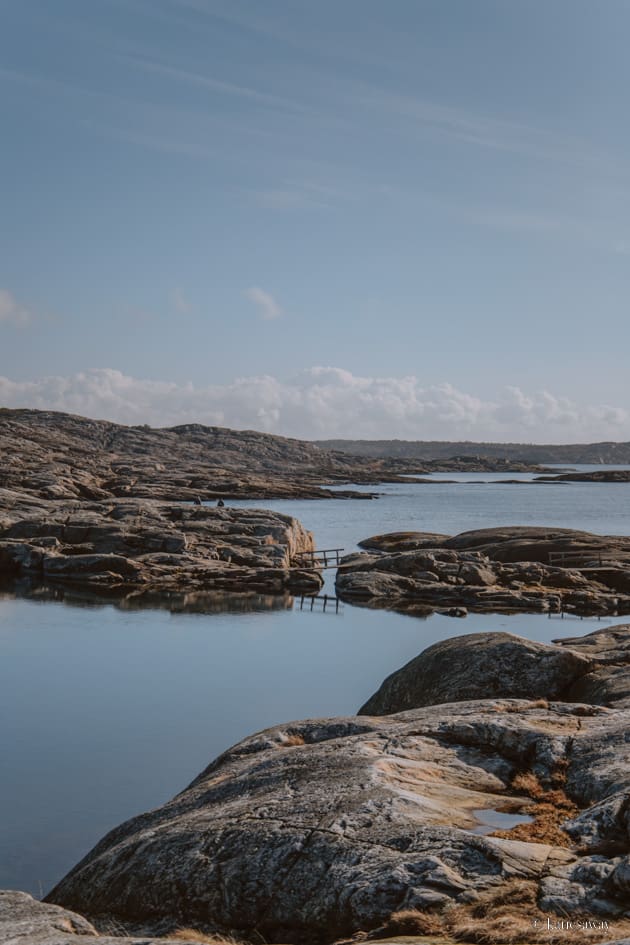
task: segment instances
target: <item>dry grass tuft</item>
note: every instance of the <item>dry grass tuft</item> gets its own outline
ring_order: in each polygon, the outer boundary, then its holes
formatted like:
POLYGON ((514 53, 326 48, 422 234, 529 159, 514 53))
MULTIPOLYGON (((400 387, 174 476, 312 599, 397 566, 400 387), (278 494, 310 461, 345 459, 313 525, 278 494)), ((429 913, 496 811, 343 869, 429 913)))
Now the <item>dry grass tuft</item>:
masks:
POLYGON ((296 733, 291 734, 287 734, 282 737, 282 741, 280 742, 280 746, 283 747, 301 746, 306 744, 304 737, 296 733))
POLYGON ((608 928, 579 928, 557 927, 562 917, 541 912, 537 906, 538 885, 533 881, 513 880, 494 889, 485 891, 474 904, 456 906, 446 912, 443 917, 447 931, 457 941, 477 943, 481 945, 531 945, 538 942, 551 945, 604 942, 627 935, 630 931, 630 921, 613 921, 608 928), (548 919, 551 925, 548 929, 548 919))
POLYGON ((532 772, 524 772, 516 775, 511 782, 512 789, 523 793, 534 799, 540 798, 544 793, 544 789, 536 775, 532 772))
POLYGON ((518 825, 508 830, 493 831, 492 836, 529 842, 535 842, 567 847, 572 845, 570 839, 559 824, 577 814, 578 808, 567 796, 561 786, 566 779, 566 766, 559 765, 550 778, 555 787, 546 790, 534 773, 526 772, 517 774, 512 781, 512 789, 528 795, 535 803, 522 808, 522 812, 532 817, 532 822, 518 825))
POLYGON ((502 837, 508 840, 523 840, 529 843, 548 843, 553 846, 566 847, 571 846, 571 840, 559 824, 578 814, 578 808, 565 793, 561 786, 566 778, 566 765, 559 764, 551 777, 552 784, 557 785, 550 790, 546 790, 532 771, 526 771, 516 775, 512 781, 512 789, 528 795, 535 803, 522 808, 522 812, 533 818, 530 824, 519 824, 510 830, 494 830, 492 837, 502 837))
POLYGON ((417 936, 433 935, 443 933, 445 929, 444 921, 441 916, 417 910, 403 910, 398 912, 392 913, 384 925, 378 932, 385 937, 400 935, 417 936))
POLYGON ((179 940, 186 942, 202 943, 202 945, 237 945, 237 940, 229 936, 223 936, 212 933, 206 933, 191 927, 187 927, 177 929, 166 936, 168 938, 179 940))
POLYGON ((550 704, 546 698, 537 698, 539 699, 531 700, 527 706, 502 703, 497 704, 494 708, 494 711, 508 713, 520 713, 527 710, 539 708, 548 709, 550 704))

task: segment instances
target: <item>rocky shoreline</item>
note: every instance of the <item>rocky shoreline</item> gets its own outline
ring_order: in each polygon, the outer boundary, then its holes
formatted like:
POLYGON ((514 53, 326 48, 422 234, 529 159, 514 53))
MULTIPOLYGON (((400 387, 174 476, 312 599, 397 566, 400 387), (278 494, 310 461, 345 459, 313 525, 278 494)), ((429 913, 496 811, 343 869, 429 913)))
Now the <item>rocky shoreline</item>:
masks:
MULTIPOLYGON (((476 634, 437 643, 386 680, 354 717, 293 721, 250 736, 219 756, 173 800, 112 830, 41 902, 15 890, 0 892, 0 945, 74 945, 97 940, 104 945, 172 945, 181 940, 319 945, 411 935, 418 942, 486 941, 495 945, 566 941, 565 917, 588 922, 586 941, 630 941, 630 627, 623 625, 548 646, 503 634, 476 634)), ((44 412, 0 410, 0 577, 35 599, 98 600, 106 597, 124 608, 151 606, 190 611, 290 606, 292 593, 317 593, 323 577, 309 562, 314 537, 292 516, 261 510, 203 505, 203 501, 224 496, 340 497, 321 483, 398 481, 410 465, 324 453, 308 443, 192 425, 163 431, 125 427, 44 412)), ((485 611, 630 613, 630 538, 556 529, 513 527, 450 536, 411 532, 377 536, 362 542, 363 551, 345 558, 337 575, 337 594, 345 601, 415 613, 485 611)))
POLYGON ((100 933, 103 943, 180 942, 178 929, 196 930, 198 942, 206 935, 272 942, 327 943, 355 937, 372 940, 411 933, 420 942, 439 934, 440 941, 543 942, 568 940, 560 921, 589 923, 587 941, 627 942, 630 929, 630 627, 627 623, 549 646, 502 633, 475 634, 436 643, 387 681, 359 716, 291 722, 250 736, 216 759, 185 790, 163 806, 131 820, 112 831, 39 903, 22 893, 0 894, 0 941, 14 945, 72 945, 100 933), (521 696, 528 687, 535 688, 535 698, 521 696))
POLYGON ((127 499, 99 502, 58 500, 53 503, 21 496, 0 489, 0 499, 6 499, 0 510, 0 575, 81 588, 123 598, 129 606, 149 601, 158 596, 237 592, 271 594, 316 592, 322 584, 321 574, 308 565, 308 553, 315 549, 313 536, 293 517, 265 510, 212 507, 127 499))
POLYGON ((337 488, 341 482, 409 481, 401 475, 428 469, 405 461, 361 458, 323 450, 306 442, 249 431, 241 432, 192 424, 165 430, 132 427, 47 411, 0 409, 0 580, 17 579, 26 588, 40 585, 81 588, 85 593, 106 595, 130 606, 169 600, 186 609, 213 605, 197 595, 301 593, 317 592, 323 581, 304 554, 314 549, 313 541, 296 519, 270 512, 211 507, 202 503, 237 498, 374 498, 375 493, 337 488))
POLYGON ((353 603, 408 612, 427 613, 442 609, 462 617, 468 609, 480 612, 565 612, 582 615, 630 613, 630 538, 622 536, 601 536, 566 528, 514 527, 482 529, 451 536, 409 532, 375 536, 359 543, 366 551, 345 556, 337 573, 336 590, 340 599, 353 603))
POLYGON ((482 471, 546 471, 542 466, 490 459, 464 457, 442 462, 426 462, 411 458, 357 456, 336 450, 325 450, 310 442, 251 431, 239 431, 193 424, 158 430, 145 426, 127 426, 49 411, 0 409, 0 453, 2 460, 0 487, 47 499, 78 499, 145 498, 166 501, 184 501, 250 498, 372 498, 375 493, 337 487, 346 483, 370 484, 407 481, 407 476, 447 470, 482 471))
MULTIPOLYGON (((241 432, 192 424, 163 430, 125 426, 47 411, 0 409, 0 580, 10 578, 76 587, 125 599, 157 601, 156 594, 179 595, 181 604, 189 594, 230 592, 273 594, 315 592, 323 583, 316 569, 298 567, 314 546, 297 521, 273 513, 209 507, 204 502, 234 498, 375 498, 376 493, 338 488, 339 483, 409 482, 409 475, 432 472, 445 466, 404 459, 363 457, 322 450, 310 443, 249 431, 241 432)), ((557 575, 545 573, 530 581, 531 573, 503 573, 475 593, 453 592, 450 565, 470 570, 471 563, 449 558, 444 548, 424 568, 435 577, 432 588, 410 583, 405 562, 354 558, 346 562, 338 580, 339 595, 345 599, 378 605, 391 598, 395 607, 453 607, 544 609, 573 608, 578 612, 626 612, 629 588, 615 586, 615 575, 603 575, 594 595, 583 578, 575 577, 571 593, 555 593, 557 575), (514 593, 514 583, 536 585, 528 592, 514 593)), ((464 457, 452 459, 448 468, 514 469, 514 462, 464 457)), ((477 573, 488 572, 487 562, 479 557, 477 573)))

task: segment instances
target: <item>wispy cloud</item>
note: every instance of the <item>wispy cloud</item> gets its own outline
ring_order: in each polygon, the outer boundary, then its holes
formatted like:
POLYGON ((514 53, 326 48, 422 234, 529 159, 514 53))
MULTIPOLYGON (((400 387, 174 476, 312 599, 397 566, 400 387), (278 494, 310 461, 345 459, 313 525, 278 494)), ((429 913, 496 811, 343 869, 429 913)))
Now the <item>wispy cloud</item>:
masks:
POLYGON ((431 101, 366 85, 356 87, 348 93, 357 106, 387 114, 389 121, 396 117, 405 124, 407 132, 451 138, 472 146, 517 153, 547 161, 551 160, 581 166, 590 165, 601 170, 625 170, 625 162, 618 162, 609 154, 593 148, 592 143, 554 130, 484 113, 476 108, 465 108, 445 102, 431 101))
POLYGON ((19 326, 23 326, 29 323, 33 318, 33 313, 16 299, 12 293, 5 289, 0 289, 0 324, 11 324, 19 326))
POLYGON ((258 307, 260 315, 265 319, 269 320, 276 319, 284 314, 279 304, 271 294, 259 287, 250 287, 245 292, 245 296, 258 307))
POLYGON ((284 181, 280 186, 266 189, 255 192, 254 199, 259 206, 268 209, 282 211, 314 210, 331 209, 352 202, 356 196, 340 186, 334 187, 309 181, 284 181))
POLYGON ((255 429, 304 438, 352 437, 359 438, 453 439, 538 442, 580 442, 630 439, 630 413, 628 406, 581 403, 547 391, 528 392, 512 387, 498 391, 494 400, 484 399, 446 383, 425 386, 418 377, 366 377, 335 367, 313 367, 285 380, 267 375, 239 378, 225 384, 204 387, 131 377, 112 369, 88 370, 69 377, 48 377, 22 383, 0 376, 0 402, 5 406, 25 406, 66 411, 126 423, 148 423, 161 426, 194 421, 243 429, 255 429))
POLYGON ((309 111, 303 104, 288 99, 284 97, 261 91, 252 87, 245 86, 216 78, 203 73, 180 69, 160 62, 135 55, 125 54, 118 54, 120 58, 146 71, 168 78, 207 89, 209 91, 250 100, 257 104, 299 112, 309 111))

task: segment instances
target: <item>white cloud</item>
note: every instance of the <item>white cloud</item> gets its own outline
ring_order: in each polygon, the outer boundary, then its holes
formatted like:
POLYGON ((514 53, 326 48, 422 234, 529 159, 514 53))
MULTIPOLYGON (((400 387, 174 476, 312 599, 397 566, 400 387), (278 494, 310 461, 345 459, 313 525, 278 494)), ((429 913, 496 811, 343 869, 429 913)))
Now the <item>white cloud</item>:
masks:
POLYGON ((501 391, 494 400, 485 400, 447 383, 423 386, 418 377, 360 377, 338 367, 313 367, 285 380, 267 375, 239 378, 226 384, 203 387, 130 377, 114 369, 89 370, 67 377, 50 377, 20 383, 0 376, 0 406, 15 407, 24 406, 65 411, 130 424, 149 423, 158 427, 193 422, 244 429, 255 429, 309 439, 336 437, 360 438, 451 439, 541 442, 577 442, 630 439, 630 412, 627 407, 602 404, 587 406, 548 392, 527 393, 514 387, 501 391))
POLYGON ((28 309, 21 305, 9 291, 4 289, 0 289, 0 323, 11 323, 20 326, 27 324, 32 318, 32 314, 28 309))
POLYGON ((245 291, 245 296, 258 307, 262 317, 269 320, 280 317, 283 313, 281 308, 272 295, 259 287, 251 287, 245 291))

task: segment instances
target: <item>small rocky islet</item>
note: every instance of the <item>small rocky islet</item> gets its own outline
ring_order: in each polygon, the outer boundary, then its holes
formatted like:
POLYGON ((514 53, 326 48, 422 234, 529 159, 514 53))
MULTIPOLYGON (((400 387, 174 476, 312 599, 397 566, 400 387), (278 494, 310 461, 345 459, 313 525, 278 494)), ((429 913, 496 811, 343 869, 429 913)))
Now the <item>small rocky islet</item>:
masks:
MULTIPOLYGON (((289 722, 255 734, 223 753, 173 800, 114 829, 40 902, 16 890, 0 892, 0 942, 12 945, 74 945, 78 942, 141 943, 236 940, 301 943, 412 938, 422 941, 555 942, 571 940, 630 943, 630 627, 628 623, 549 645, 499 633, 474 634, 438 642, 388 678, 354 717, 289 722)), ((215 593, 257 592, 274 596, 317 591, 322 581, 316 569, 298 566, 314 549, 313 537, 292 517, 260 510, 208 507, 194 502, 237 492, 225 483, 228 472, 247 488, 287 496, 291 478, 289 452, 304 450, 299 441, 249 443, 241 455, 230 432, 196 426, 158 432, 33 411, 0 411, 3 466, 0 487, 0 570, 8 580, 35 587, 50 585, 156 605, 160 596, 197 601, 215 593)), ((609 614, 630 612, 630 539, 564 530, 513 527, 451 536, 417 533, 375 536, 360 543, 365 551, 346 557, 337 574, 337 592, 344 600, 405 610, 566 611, 609 614)), ((386 478, 370 458, 362 473, 345 459, 321 458, 306 450, 313 472, 291 487, 305 494, 336 477, 365 482, 386 478)))
POLYGON ((427 613, 443 608, 455 615, 464 615, 468 609, 478 612, 510 612, 571 613, 582 616, 630 614, 630 538, 625 536, 603 536, 570 529, 533 527, 481 528, 454 536, 409 532, 375 536, 358 543, 365 550, 345 557, 337 573, 336 587, 339 598, 353 603, 408 612, 427 613))

